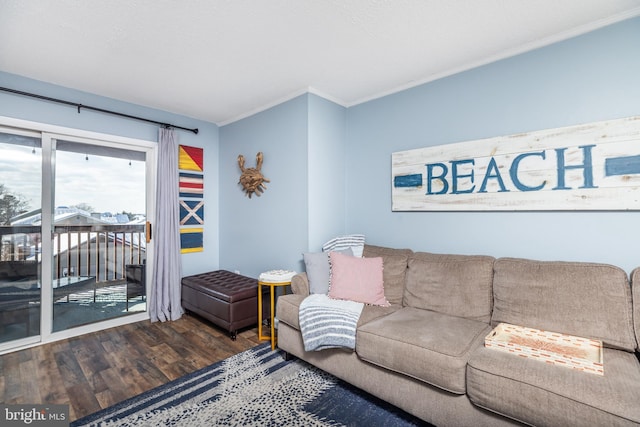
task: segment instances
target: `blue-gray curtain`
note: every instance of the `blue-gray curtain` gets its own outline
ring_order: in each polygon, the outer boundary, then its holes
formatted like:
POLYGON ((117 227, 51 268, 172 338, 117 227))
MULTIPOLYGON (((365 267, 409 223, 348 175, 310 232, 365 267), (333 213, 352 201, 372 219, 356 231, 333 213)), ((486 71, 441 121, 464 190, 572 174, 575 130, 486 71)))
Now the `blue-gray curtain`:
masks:
POLYGON ((166 128, 160 128, 159 135, 158 164, 156 182, 156 215, 152 238, 154 250, 154 259, 153 278, 150 299, 150 317, 152 322, 159 321, 176 320, 180 318, 184 312, 181 306, 181 263, 179 217, 179 199, 178 144, 174 129, 166 128))

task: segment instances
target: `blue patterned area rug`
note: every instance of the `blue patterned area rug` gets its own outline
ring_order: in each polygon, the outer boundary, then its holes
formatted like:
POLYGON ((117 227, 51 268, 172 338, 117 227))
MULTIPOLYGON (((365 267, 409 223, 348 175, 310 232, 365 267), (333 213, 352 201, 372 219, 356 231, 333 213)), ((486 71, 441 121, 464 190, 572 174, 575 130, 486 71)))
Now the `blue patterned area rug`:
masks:
POLYGON ((75 421, 70 426, 187 426, 191 427, 234 426, 423 426, 428 424, 300 360, 285 361, 280 351, 270 351, 270 344, 264 344, 234 356, 106 409, 75 421))

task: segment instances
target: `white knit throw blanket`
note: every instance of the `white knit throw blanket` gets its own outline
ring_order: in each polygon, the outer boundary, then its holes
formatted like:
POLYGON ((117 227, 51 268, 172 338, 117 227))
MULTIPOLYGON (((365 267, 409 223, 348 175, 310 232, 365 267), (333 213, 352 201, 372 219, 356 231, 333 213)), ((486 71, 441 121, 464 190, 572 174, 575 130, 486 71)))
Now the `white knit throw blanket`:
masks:
POLYGON ((331 348, 342 348, 355 349, 356 333, 356 327, 364 304, 352 301, 334 300, 323 294, 312 294, 302 301, 299 311, 299 321, 303 339, 305 351, 316 351, 331 348))

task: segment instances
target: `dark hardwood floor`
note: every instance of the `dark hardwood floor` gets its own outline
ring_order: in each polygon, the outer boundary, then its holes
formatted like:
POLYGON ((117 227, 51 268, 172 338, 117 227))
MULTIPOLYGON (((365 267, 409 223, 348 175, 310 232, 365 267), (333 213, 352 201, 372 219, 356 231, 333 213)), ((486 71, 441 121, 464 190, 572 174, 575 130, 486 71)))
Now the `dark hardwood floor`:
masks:
POLYGON ((196 316, 186 315, 177 321, 153 323, 146 321, 110 329, 7 354, 0 356, 0 404, 68 404, 72 421, 199 369, 260 344, 257 335, 257 327, 239 332, 235 342, 230 339, 226 332, 196 316))

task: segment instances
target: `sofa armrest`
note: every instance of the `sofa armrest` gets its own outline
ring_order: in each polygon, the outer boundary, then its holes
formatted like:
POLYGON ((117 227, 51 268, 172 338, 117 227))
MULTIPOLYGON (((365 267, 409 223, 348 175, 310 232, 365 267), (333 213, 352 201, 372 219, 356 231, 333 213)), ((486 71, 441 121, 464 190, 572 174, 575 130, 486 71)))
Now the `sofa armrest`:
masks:
POLYGON ((310 294, 310 289, 308 279, 306 272, 301 273, 297 274, 292 278, 291 283, 291 288, 293 293, 295 294, 307 296, 310 294))

